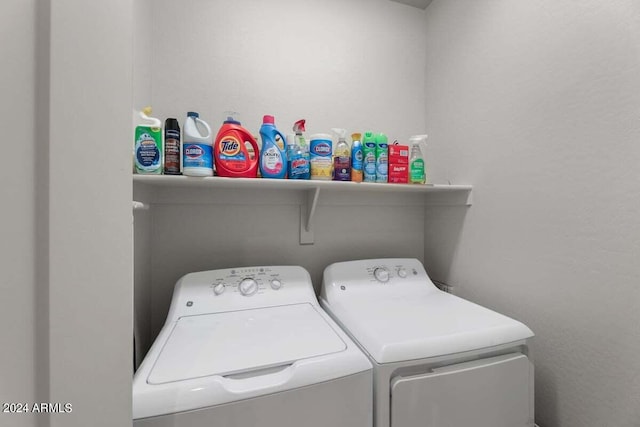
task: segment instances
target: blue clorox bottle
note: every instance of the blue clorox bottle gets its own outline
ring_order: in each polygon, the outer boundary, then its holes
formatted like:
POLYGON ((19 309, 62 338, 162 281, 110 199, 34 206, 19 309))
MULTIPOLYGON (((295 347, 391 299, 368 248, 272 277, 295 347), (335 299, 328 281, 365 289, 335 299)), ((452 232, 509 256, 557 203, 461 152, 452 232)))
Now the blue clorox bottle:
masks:
POLYGON ((281 179, 286 177, 287 173, 287 160, 285 148, 285 137, 276 129, 274 117, 266 114, 263 118, 263 123, 260 129, 260 134, 262 141, 262 148, 260 152, 260 156, 259 165, 261 174, 263 178, 274 178, 281 179), (282 146, 277 143, 279 138, 282 146))

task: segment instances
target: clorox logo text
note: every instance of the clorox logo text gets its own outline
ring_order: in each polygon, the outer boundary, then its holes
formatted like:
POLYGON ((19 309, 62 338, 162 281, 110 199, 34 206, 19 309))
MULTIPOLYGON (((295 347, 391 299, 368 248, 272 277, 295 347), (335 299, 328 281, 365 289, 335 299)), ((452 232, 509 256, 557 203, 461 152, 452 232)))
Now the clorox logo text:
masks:
POLYGON ((313 149, 313 152, 318 155, 325 156, 331 154, 332 148, 328 143, 318 143, 313 149))
POLYGON ((188 158, 195 159, 203 156, 204 152, 204 150, 200 147, 196 145, 188 145, 184 150, 185 154, 188 158))

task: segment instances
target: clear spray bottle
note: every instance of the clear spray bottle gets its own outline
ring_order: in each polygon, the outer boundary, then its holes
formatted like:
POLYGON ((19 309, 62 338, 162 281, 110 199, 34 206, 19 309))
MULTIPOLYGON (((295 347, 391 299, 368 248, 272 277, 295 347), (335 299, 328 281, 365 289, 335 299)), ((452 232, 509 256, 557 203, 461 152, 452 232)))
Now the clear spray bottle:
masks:
POLYGON ((411 152, 409 162, 410 167, 409 176, 409 182, 413 184, 426 184, 426 177, 424 160, 420 146, 421 142, 426 142, 427 136, 426 134, 424 135, 417 135, 410 137, 409 142, 411 145, 411 152))
POLYGON ((346 138, 346 129, 334 128, 331 130, 338 135, 338 142, 334 151, 335 155, 333 165, 333 181, 351 181, 351 150, 346 138))

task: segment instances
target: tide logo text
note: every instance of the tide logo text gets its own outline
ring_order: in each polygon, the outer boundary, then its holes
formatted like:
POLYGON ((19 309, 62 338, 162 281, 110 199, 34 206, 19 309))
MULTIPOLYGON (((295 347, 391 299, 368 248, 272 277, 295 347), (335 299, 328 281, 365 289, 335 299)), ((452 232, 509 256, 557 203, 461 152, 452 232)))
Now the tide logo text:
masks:
POLYGON ((235 139, 231 138, 229 139, 225 139, 221 140, 219 145, 221 153, 227 156, 234 156, 238 154, 241 150, 241 144, 235 139))

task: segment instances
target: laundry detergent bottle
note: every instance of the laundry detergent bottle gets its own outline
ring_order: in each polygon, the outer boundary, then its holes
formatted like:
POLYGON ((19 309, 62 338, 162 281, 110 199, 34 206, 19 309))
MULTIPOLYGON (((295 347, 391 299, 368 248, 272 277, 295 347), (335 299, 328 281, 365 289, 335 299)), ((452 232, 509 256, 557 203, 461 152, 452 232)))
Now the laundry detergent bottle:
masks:
POLYGON ((276 129, 274 117, 266 114, 263 118, 263 123, 260 129, 260 134, 262 141, 262 149, 260 153, 259 168, 263 178, 274 178, 281 179, 286 177, 287 173, 287 158, 285 149, 285 137, 276 129), (278 137, 282 143, 283 148, 281 149, 279 144, 278 137))
POLYGON ((198 112, 188 112, 183 130, 184 134, 183 141, 183 175, 200 177, 213 176, 212 136, 211 130, 208 124, 199 118, 198 112), (206 134, 201 133, 199 126, 206 131, 206 134))
POLYGON ((257 178, 258 162, 256 154, 259 151, 257 142, 249 131, 242 127, 240 122, 232 118, 234 117, 228 117, 223 123, 216 137, 214 145, 214 159, 217 175, 223 177, 234 177, 257 178))

